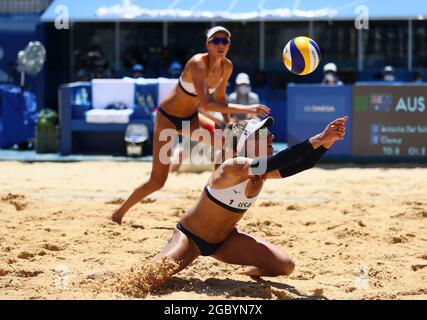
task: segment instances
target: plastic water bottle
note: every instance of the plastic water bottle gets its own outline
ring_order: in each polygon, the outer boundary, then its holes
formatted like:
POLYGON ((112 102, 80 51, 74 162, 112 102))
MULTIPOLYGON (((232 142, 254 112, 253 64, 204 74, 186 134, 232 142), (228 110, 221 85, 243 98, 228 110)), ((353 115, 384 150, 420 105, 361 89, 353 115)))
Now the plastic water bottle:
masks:
POLYGON ((79 91, 81 92, 80 96, 81 94, 81 101, 83 105, 87 105, 88 103, 88 93, 86 88, 83 88, 79 91))
POLYGON ((82 103, 82 101, 81 90, 77 90, 75 97, 75 99, 74 104, 77 105, 81 105, 82 103))

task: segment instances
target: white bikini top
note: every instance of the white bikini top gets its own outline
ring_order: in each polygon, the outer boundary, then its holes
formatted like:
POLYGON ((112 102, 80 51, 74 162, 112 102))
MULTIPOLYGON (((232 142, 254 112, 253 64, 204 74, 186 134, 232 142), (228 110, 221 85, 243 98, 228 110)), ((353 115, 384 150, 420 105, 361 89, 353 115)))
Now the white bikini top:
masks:
POLYGON ((238 184, 230 187, 224 188, 213 188, 207 184, 205 187, 205 192, 208 198, 217 204, 226 209, 235 212, 239 213, 243 213, 248 210, 251 206, 257 199, 258 195, 250 198, 246 197, 245 191, 250 178, 238 184))
MULTIPOLYGON (((193 83, 182 80, 182 77, 180 77, 179 80, 179 84, 181 88, 182 88, 184 92, 192 96, 197 96, 197 94, 193 83)), ((216 88, 208 88, 209 92, 209 94, 213 94, 215 92, 216 88)))
MULTIPOLYGON (((197 95, 193 82, 188 82, 183 80, 181 75, 179 79, 179 85, 184 92, 192 96, 196 97, 197 95)), ((221 81, 223 80, 224 68, 224 62, 222 61, 221 81)), ((216 89, 217 88, 208 88, 209 93, 210 95, 214 93, 216 89)), ((207 76, 207 74, 205 74, 205 79, 207 76)))

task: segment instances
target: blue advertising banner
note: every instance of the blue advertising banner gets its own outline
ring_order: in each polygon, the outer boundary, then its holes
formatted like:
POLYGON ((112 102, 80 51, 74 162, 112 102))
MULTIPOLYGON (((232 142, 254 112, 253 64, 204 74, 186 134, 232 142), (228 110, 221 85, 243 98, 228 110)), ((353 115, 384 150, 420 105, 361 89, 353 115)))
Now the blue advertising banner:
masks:
POLYGON ((287 124, 288 144, 292 145, 302 141, 323 130, 328 123, 337 118, 347 115, 351 117, 347 123, 346 136, 344 140, 336 142, 335 144, 327 154, 329 156, 351 156, 352 148, 352 125, 351 121, 352 107, 352 86, 346 86, 305 85, 290 84, 287 89, 287 124))

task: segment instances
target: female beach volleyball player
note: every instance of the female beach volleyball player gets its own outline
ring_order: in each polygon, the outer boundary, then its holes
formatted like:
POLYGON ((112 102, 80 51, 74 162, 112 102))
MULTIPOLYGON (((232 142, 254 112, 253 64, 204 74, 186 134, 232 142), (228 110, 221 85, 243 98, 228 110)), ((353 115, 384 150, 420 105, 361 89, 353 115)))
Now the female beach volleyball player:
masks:
POLYGON ((272 144, 274 136, 269 133, 267 128, 272 124, 273 118, 269 117, 260 122, 253 120, 246 120, 230 125, 231 129, 225 130, 224 134, 230 138, 230 148, 235 156, 244 147, 248 150, 255 150, 256 159, 241 156, 231 157, 218 166, 211 176, 196 204, 184 214, 177 225, 170 240, 161 251, 155 256, 155 260, 167 257, 172 259, 176 263, 176 267, 165 277, 159 283, 153 282, 153 287, 160 285, 171 276, 188 266, 200 255, 213 257, 225 263, 244 265, 250 267, 241 274, 252 276, 269 276, 288 275, 294 270, 294 263, 288 255, 280 248, 264 240, 237 230, 236 225, 243 216, 246 210, 254 204, 261 190, 266 179, 286 178, 314 166, 335 142, 344 138, 346 117, 337 119, 328 124, 324 131, 303 142, 281 151, 273 156, 272 151, 272 144), (267 146, 263 152, 260 147, 262 139, 267 146), (262 172, 258 171, 261 163, 265 165, 262 172))
MULTIPOLYGON (((199 110, 214 112, 220 112, 224 114, 237 113, 255 114, 264 117, 268 115, 271 110, 267 107, 259 104, 246 106, 235 104, 228 104, 226 100, 226 87, 233 68, 231 61, 226 58, 230 45, 231 34, 225 27, 217 26, 208 31, 206 43, 207 52, 194 55, 187 63, 177 85, 172 91, 161 103, 156 116, 153 138, 153 161, 151 175, 148 181, 136 188, 128 198, 112 216, 112 220, 120 224, 125 214, 129 209, 148 195, 162 188, 168 177, 170 163, 169 159, 161 159, 160 150, 170 141, 161 141, 160 134, 165 129, 174 129, 180 134, 185 123, 190 123, 190 133, 199 128, 206 128, 208 119, 199 114, 199 110), (215 101, 209 99, 214 93, 215 101)), ((213 130, 210 130, 211 141, 214 141, 213 130)))

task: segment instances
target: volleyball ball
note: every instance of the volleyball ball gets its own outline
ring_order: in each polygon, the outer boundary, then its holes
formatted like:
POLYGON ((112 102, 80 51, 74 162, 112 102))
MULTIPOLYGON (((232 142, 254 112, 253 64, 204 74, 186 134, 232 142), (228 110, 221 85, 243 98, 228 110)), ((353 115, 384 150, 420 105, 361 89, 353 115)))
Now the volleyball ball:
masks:
POLYGON ((320 51, 319 47, 315 41, 307 37, 303 36, 300 36, 290 40, 286 45, 283 50, 283 61, 287 69, 293 73, 297 75, 306 75, 312 73, 316 69, 319 64, 320 60, 320 51))

